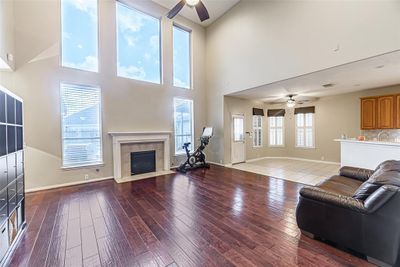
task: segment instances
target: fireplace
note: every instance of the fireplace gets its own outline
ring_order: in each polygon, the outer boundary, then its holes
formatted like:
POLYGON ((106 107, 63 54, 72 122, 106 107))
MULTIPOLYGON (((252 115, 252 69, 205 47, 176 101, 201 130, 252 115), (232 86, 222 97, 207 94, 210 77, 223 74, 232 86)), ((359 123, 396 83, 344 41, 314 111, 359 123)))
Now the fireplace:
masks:
POLYGON ((131 175, 143 174, 144 173, 155 172, 156 170, 156 151, 154 150, 150 151, 131 152, 130 154, 131 162, 131 175))

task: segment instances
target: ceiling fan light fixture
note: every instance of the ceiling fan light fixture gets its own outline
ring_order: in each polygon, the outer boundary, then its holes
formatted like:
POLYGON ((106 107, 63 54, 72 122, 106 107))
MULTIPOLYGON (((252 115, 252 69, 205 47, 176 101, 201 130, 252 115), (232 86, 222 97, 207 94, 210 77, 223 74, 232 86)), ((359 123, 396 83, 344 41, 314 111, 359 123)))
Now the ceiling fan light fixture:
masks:
POLYGON ((199 2, 199 0, 186 0, 186 4, 193 7, 194 6, 196 6, 199 2))
POLYGON ((293 99, 288 99, 286 104, 288 108, 292 108, 296 105, 296 101, 293 99))

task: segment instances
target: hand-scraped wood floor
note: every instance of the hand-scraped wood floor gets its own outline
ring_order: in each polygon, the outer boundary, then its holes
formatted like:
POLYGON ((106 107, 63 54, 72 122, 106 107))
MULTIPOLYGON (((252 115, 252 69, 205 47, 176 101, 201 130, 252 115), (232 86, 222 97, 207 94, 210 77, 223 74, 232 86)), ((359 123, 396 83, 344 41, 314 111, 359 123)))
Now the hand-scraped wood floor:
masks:
POLYGON ((117 184, 112 180, 27 194, 27 229, 11 260, 11 266, 191 266, 368 266, 368 262, 323 243, 302 236, 297 227, 295 217, 295 209, 298 198, 298 192, 302 185, 282 180, 213 165, 210 170, 196 170, 186 175, 173 174, 130 183, 117 184))

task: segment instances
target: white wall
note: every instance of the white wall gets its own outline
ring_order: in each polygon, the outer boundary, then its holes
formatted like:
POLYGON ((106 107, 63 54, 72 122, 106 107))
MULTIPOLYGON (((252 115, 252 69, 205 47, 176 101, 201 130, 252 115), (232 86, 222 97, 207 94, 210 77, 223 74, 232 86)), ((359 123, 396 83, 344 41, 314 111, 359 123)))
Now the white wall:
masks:
MULTIPOLYGON (((223 134, 223 95, 234 92, 290 78, 400 49, 400 1, 263 1, 243 0, 207 29, 207 81, 208 99, 213 99, 208 104, 208 121, 216 127, 216 133, 223 134), (339 50, 335 51, 338 46, 339 50)), ((213 140, 210 154, 214 161, 220 161, 224 159, 223 136, 219 135, 213 140)))
MULTIPOLYGON (((194 99, 195 129, 196 139, 201 133, 202 127, 206 124, 205 103, 205 30, 198 25, 178 17, 176 22, 192 30, 194 91, 172 87, 172 21, 165 18, 162 19, 162 46, 164 83, 159 85, 116 77, 115 22, 115 1, 107 0, 99 0, 99 56, 100 72, 94 73, 59 67, 60 49, 60 2, 43 0, 29 1, 16 1, 15 3, 15 14, 16 71, 12 73, 0 73, 0 83, 23 98, 25 102, 25 123, 26 161, 26 189, 79 181, 83 180, 85 174, 89 174, 90 179, 112 176, 112 144, 108 131, 173 131, 173 98, 177 96, 194 99), (59 86, 62 81, 101 86, 103 106, 103 136, 104 166, 97 168, 85 168, 66 171, 61 169, 60 93, 59 86)), ((125 1, 148 13, 162 17, 167 11, 151 1, 125 1)), ((177 159, 172 157, 172 163, 177 165, 177 159)), ((174 143, 170 151, 174 151, 174 143)))
POLYGON ((0 1, 0 60, 1 60, 12 69, 14 68, 14 61, 9 61, 7 57, 7 53, 8 54, 14 55, 14 9, 13 11, 14 6, 12 1, 6 0, 7 1, 2 0, 4 1, 0 1))

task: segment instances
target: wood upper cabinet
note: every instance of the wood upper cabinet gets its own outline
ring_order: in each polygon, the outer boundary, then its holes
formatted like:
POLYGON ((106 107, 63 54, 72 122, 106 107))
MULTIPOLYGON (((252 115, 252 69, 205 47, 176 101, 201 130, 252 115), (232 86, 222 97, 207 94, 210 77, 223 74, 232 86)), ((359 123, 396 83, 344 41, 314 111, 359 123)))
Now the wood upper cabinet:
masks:
POLYGON ((373 97, 374 98, 362 98, 361 101, 361 129, 376 129, 377 126, 376 121, 377 116, 376 115, 377 98, 373 97))
POLYGON ((377 116, 377 123, 378 129, 393 129, 394 127, 394 119, 395 111, 394 107, 395 101, 395 97, 393 96, 380 96, 382 97, 378 97, 377 116))
POLYGON ((400 129, 400 95, 397 95, 396 98, 396 117, 395 115, 396 121, 396 128, 400 129))
POLYGON ((393 129, 397 128, 400 129, 400 93, 395 95, 389 95, 369 97, 361 98, 361 129, 367 130, 376 129, 393 129))

